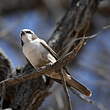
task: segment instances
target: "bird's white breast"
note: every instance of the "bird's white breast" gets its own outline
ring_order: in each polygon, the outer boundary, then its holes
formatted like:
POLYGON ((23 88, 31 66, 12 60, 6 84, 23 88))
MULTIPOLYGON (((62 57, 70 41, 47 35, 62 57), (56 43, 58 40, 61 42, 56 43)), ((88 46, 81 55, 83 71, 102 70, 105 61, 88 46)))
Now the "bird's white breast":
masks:
POLYGON ((23 45, 23 52, 26 57, 34 67, 38 66, 39 64, 43 65, 44 62, 44 66, 46 62, 51 62, 49 61, 55 60, 53 56, 40 44, 39 40, 36 39, 36 40, 26 43, 23 45))

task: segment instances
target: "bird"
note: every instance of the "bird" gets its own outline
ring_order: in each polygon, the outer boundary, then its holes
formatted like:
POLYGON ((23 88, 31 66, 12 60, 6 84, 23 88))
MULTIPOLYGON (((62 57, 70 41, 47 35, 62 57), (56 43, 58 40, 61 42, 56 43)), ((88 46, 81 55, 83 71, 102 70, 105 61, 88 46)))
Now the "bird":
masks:
MULTIPOLYGON (((47 64, 54 64, 56 61, 57 63, 58 57, 56 53, 44 40, 39 38, 32 30, 28 29, 22 29, 20 33, 21 44, 22 46, 22 51, 27 60, 28 60, 35 69, 37 69, 41 67, 46 65, 47 64)), ((67 72, 66 68, 62 68, 64 69, 64 76, 67 86, 74 89, 80 93, 86 96, 91 96, 92 94, 91 90, 90 90, 82 84, 79 82, 74 78, 67 72)), ((58 72, 52 72, 51 74, 45 73, 45 75, 53 79, 57 82, 62 82, 62 78, 60 73, 58 72)))

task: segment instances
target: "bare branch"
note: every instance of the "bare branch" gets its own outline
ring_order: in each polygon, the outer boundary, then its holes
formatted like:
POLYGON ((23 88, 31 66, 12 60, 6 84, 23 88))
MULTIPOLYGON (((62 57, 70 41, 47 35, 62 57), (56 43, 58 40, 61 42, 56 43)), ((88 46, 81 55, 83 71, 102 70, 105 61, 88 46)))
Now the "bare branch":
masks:
POLYGON ((66 65, 68 63, 75 57, 74 52, 74 50, 72 51, 65 56, 59 59, 55 64, 51 65, 44 66, 40 68, 38 72, 36 72, 29 74, 29 73, 23 76, 22 75, 15 77, 4 80, 0 82, 0 91, 2 88, 1 89, 2 85, 2 84, 6 83, 5 84, 6 87, 15 85, 21 83, 22 83, 28 80, 35 79, 46 73, 51 74, 53 70, 54 71, 60 69, 66 65))

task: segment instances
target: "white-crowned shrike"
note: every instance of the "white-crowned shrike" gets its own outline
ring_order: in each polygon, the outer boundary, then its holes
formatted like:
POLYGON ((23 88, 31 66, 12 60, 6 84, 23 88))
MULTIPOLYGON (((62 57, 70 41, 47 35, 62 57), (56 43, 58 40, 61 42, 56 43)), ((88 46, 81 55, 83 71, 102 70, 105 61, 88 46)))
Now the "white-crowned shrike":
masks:
MULTIPOLYGON (((46 65, 46 64, 51 63, 53 64, 54 63, 57 61, 56 56, 56 54, 48 44, 43 40, 38 38, 38 37, 34 32, 29 29, 23 29, 20 34, 21 41, 22 45, 22 49, 24 54, 27 59, 32 65, 35 69, 46 65)), ((64 73, 64 77, 68 87, 69 87, 73 88, 77 90, 81 93, 87 96, 91 96, 91 91, 83 85, 81 84, 70 76, 66 71, 67 70, 63 70, 65 71, 64 73)), ((57 80, 61 81, 62 79, 61 75, 59 74, 61 73, 54 72, 51 74, 46 73, 44 74, 51 78, 55 80, 57 80)))

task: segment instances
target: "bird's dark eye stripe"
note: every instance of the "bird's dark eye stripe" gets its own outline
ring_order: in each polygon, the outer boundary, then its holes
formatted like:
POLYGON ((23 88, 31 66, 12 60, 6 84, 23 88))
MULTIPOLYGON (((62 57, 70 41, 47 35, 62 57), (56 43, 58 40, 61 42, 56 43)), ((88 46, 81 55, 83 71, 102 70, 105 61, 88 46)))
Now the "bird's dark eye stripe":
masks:
POLYGON ((32 34, 32 32, 30 31, 24 31, 27 33, 32 34))

